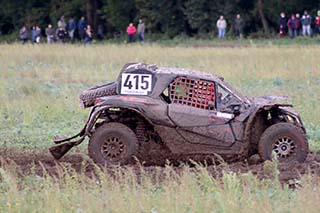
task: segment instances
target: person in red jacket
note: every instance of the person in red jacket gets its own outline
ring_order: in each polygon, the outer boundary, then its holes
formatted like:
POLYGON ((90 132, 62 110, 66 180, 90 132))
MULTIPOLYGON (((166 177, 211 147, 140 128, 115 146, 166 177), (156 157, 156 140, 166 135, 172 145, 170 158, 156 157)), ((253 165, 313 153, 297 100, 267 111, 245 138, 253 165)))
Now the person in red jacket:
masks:
POLYGON ((317 12, 317 17, 315 19, 315 24, 316 30, 319 36, 320 34, 320 10, 318 11, 317 12))
POLYGON ((130 23, 128 27, 127 28, 127 32, 129 40, 129 43, 134 42, 135 32, 136 34, 136 27, 132 24, 134 23, 130 23))
POLYGON ((292 38, 292 39, 296 37, 297 36, 297 32, 299 25, 299 21, 293 13, 290 19, 289 19, 287 23, 287 28, 288 26, 290 38, 292 38))

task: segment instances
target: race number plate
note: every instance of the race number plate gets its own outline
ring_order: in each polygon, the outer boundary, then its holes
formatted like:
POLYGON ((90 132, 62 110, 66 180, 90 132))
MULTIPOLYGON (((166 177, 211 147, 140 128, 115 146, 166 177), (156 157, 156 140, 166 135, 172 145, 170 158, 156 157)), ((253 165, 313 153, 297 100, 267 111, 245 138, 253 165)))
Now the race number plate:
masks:
POLYGON ((151 92, 152 88, 152 75, 148 74, 143 74, 123 73, 122 75, 121 88, 121 94, 136 95, 148 95, 148 92, 151 92))

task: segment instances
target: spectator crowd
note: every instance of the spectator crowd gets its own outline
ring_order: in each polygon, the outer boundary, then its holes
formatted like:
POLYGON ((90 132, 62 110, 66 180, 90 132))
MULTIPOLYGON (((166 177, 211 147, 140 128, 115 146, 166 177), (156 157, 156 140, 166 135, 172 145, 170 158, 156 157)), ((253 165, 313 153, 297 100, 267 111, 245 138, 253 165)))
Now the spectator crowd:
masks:
MULTIPOLYGON (((86 19, 83 15, 77 23, 73 16, 66 21, 65 22, 65 17, 61 16, 57 23, 57 27, 55 29, 50 23, 44 31, 47 43, 50 44, 55 42, 59 43, 74 42, 76 38, 86 44, 91 44, 93 40, 93 31, 91 26, 87 23, 86 19)), ((306 10, 300 17, 299 13, 289 15, 288 17, 284 12, 281 12, 278 24, 278 32, 280 37, 284 37, 288 36, 293 39, 298 36, 311 36, 316 34, 320 34, 320 10, 319 10, 316 17, 312 18, 306 10)), ((23 26, 20 30, 20 39, 23 44, 27 42, 30 39, 32 43, 40 43, 42 35, 42 30, 37 24, 31 28, 31 34, 26 26, 23 26)), ((141 44, 145 39, 144 34, 146 28, 144 22, 140 18, 137 29, 133 23, 128 24, 126 31, 128 36, 128 42, 131 43, 136 41, 136 33, 141 44)), ((237 14, 233 22, 232 27, 233 27, 232 32, 236 38, 242 38, 245 24, 240 14, 237 14)), ((226 34, 228 25, 227 21, 223 15, 221 15, 216 23, 217 30, 219 39, 224 39, 226 34)), ((96 39, 102 40, 105 38, 103 26, 99 25, 96 31, 96 39)))
MULTIPOLYGON (((87 22, 83 15, 77 23, 74 18, 70 17, 66 23, 64 16, 61 16, 57 23, 57 27, 55 29, 50 23, 44 31, 46 38, 46 43, 51 44, 56 42, 59 43, 64 43, 68 41, 74 42, 76 38, 75 36, 77 31, 78 39, 86 44, 91 44, 93 40, 93 32, 91 26, 87 22)), ((32 43, 40 43, 42 35, 42 30, 37 24, 31 28, 30 38, 29 35, 29 31, 25 25, 20 30, 20 39, 23 44, 27 42, 30 39, 32 43)), ((104 37, 103 28, 99 24, 97 32, 97 39, 103 39, 104 37)))
POLYGON ((320 34, 320 11, 317 12, 317 17, 313 18, 309 15, 307 11, 304 11, 304 12, 301 17, 299 13, 293 14, 289 17, 287 17, 283 11, 280 15, 279 24, 279 33, 280 37, 284 37, 288 34, 290 38, 294 38, 300 35, 305 36, 311 36, 314 34, 320 34))
MULTIPOLYGON (((309 14, 305 10, 301 17, 299 13, 293 14, 288 18, 285 13, 281 12, 278 24, 279 26, 278 32, 280 37, 284 37, 288 35, 292 39, 298 36, 311 36, 316 34, 320 35, 320 11, 317 12, 317 16, 313 19, 309 14)), ((238 38, 242 38, 243 32, 244 23, 240 15, 241 14, 237 14, 234 21, 233 25, 234 35, 238 38)), ((220 16, 216 23, 218 34, 218 38, 222 39, 225 37, 225 33, 227 28, 227 22, 224 17, 225 16, 220 16)))
MULTIPOLYGON (((86 44, 91 44, 93 40, 93 31, 91 26, 87 22, 83 15, 77 23, 73 16, 66 22, 64 16, 61 16, 57 23, 57 27, 55 29, 51 23, 47 27, 44 31, 46 37, 46 41, 48 44, 57 43, 64 43, 68 41, 72 43, 77 39, 82 42, 86 44)), ((32 43, 40 43, 42 35, 42 30, 37 24, 30 29, 31 33, 25 25, 20 30, 20 39, 23 44, 29 41, 29 38, 32 43)), ((130 23, 127 28, 128 39, 129 43, 135 42, 135 36, 137 32, 138 38, 141 43, 145 42, 144 41, 145 26, 144 22, 140 19, 138 24, 138 28, 135 27, 133 23, 130 23)), ((99 25, 97 29, 96 39, 102 40, 105 38, 103 26, 99 25)))

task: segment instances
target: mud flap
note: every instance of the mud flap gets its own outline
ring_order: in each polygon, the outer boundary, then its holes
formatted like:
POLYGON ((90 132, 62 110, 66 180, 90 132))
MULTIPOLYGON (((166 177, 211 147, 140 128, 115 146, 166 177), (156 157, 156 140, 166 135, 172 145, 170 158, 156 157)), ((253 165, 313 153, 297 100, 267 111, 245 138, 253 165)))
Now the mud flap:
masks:
POLYGON ((62 144, 57 146, 51 147, 49 150, 53 157, 57 160, 58 160, 64 156, 74 145, 75 144, 70 142, 68 143, 62 144))
POLYGON ((57 160, 58 160, 64 156, 71 148, 78 145, 83 141, 85 137, 83 137, 78 140, 79 141, 73 141, 58 145, 58 146, 51 147, 49 150, 53 157, 57 160))

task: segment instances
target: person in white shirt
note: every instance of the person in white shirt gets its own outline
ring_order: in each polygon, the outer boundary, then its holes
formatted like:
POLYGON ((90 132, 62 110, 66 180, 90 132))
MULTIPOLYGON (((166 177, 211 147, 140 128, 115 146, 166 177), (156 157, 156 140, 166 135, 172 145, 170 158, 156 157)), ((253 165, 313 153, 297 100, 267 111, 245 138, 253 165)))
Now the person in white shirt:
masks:
POLYGON ((137 31, 139 38, 140 42, 144 42, 144 39, 145 25, 144 23, 140 18, 138 26, 137 31))
POLYGON ((224 16, 221 15, 216 24, 218 31, 218 38, 222 39, 224 38, 227 25, 227 23, 225 19, 224 20, 224 16))

